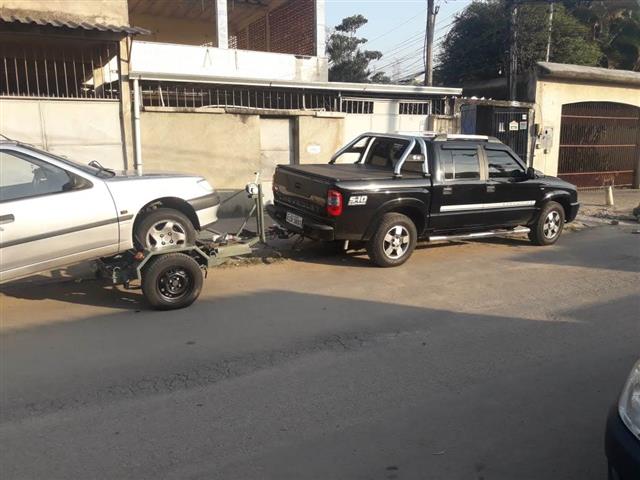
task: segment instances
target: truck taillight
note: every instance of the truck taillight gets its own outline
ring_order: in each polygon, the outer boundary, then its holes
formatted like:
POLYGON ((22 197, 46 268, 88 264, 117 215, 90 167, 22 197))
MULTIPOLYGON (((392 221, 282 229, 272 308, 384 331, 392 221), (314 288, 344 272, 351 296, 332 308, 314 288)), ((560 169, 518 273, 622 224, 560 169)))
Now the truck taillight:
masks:
POLYGON ((341 193, 336 190, 330 189, 327 194, 327 203, 326 207, 327 209, 327 213, 331 216, 341 216, 343 209, 343 198, 341 193))

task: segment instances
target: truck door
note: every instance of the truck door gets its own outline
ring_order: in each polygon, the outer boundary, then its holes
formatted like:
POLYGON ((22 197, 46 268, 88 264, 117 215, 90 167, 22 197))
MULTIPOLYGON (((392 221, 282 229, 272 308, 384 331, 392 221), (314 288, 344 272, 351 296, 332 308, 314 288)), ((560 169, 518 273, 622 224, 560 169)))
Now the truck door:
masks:
POLYGON ((476 143, 466 142, 449 142, 445 143, 433 142, 439 167, 434 179, 432 208, 430 228, 436 231, 472 230, 481 228, 486 225, 486 213, 484 209, 487 194, 486 173, 480 160, 480 149, 476 143))
POLYGON ((526 170, 523 162, 511 151, 505 145, 489 143, 483 146, 487 167, 488 174, 487 189, 487 220, 493 226, 509 226, 526 225, 531 221, 535 213, 536 201, 540 199, 542 195, 539 179, 527 179, 526 170))

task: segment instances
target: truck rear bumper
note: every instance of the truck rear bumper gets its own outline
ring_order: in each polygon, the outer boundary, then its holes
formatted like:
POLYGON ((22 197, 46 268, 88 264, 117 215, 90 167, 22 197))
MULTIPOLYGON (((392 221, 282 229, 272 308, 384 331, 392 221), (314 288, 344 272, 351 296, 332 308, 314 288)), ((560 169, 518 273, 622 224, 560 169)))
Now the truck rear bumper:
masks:
POLYGON ((320 223, 310 217, 306 216, 298 211, 291 210, 279 205, 271 204, 266 207, 267 212, 275 222, 279 224, 283 228, 289 231, 314 239, 326 241, 331 241, 335 240, 335 234, 333 226, 320 223), (286 214, 288 210, 303 218, 302 229, 296 226, 286 222, 286 214))

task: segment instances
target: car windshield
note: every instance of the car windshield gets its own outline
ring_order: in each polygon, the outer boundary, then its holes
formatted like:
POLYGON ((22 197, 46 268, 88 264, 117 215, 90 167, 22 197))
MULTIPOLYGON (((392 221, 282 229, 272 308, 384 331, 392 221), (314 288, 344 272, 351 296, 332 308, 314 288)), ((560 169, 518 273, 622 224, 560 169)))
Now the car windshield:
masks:
POLYGON ((81 163, 59 155, 57 155, 47 151, 37 149, 31 146, 23 145, 37 153, 44 154, 67 165, 82 171, 85 173, 101 178, 111 178, 115 173, 111 170, 87 164, 81 163))

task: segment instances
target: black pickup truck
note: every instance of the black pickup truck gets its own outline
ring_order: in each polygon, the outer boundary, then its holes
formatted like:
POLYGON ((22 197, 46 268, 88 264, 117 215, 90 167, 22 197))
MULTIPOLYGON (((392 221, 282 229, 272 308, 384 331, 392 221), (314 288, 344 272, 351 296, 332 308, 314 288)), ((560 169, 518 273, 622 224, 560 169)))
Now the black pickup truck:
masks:
POLYGON ((359 136, 337 152, 328 164, 282 165, 277 167, 273 180, 274 204, 267 208, 272 218, 287 230, 313 238, 328 241, 366 242, 367 251, 372 261, 379 266, 395 266, 404 263, 412 253, 418 239, 439 240, 528 233, 532 242, 538 245, 555 244, 565 224, 576 217, 579 207, 575 186, 527 167, 511 149, 494 138, 474 135, 421 134, 411 135, 366 133, 359 136))

